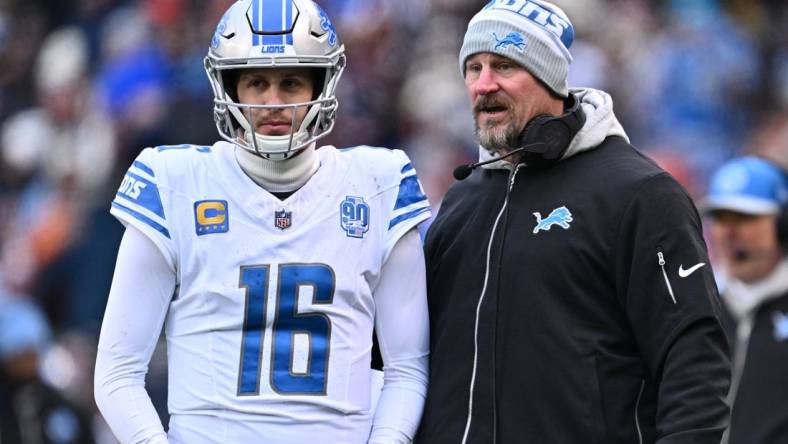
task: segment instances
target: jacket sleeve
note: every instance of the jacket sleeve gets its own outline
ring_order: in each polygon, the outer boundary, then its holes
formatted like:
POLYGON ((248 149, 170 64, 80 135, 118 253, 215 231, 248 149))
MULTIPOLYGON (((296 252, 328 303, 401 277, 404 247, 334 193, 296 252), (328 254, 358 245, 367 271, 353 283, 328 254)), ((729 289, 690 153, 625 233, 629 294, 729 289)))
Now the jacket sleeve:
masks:
POLYGON ((644 180, 636 186, 621 219, 615 253, 616 259, 618 297, 627 314, 642 358, 657 386, 657 404, 656 421, 658 444, 679 443, 719 443, 728 423, 729 411, 726 399, 730 383, 730 363, 728 346, 720 321, 719 299, 702 232, 700 218, 689 196, 670 175, 662 173, 644 180))

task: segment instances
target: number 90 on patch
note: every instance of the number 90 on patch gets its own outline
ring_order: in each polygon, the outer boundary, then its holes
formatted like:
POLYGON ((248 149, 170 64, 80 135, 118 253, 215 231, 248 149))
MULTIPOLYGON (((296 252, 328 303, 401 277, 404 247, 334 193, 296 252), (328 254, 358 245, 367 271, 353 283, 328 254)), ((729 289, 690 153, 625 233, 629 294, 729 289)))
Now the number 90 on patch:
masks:
POLYGON ((341 203, 340 208, 341 226, 348 237, 363 238, 364 233, 368 232, 369 226, 369 222, 370 210, 369 205, 364 202, 363 197, 347 196, 341 203))

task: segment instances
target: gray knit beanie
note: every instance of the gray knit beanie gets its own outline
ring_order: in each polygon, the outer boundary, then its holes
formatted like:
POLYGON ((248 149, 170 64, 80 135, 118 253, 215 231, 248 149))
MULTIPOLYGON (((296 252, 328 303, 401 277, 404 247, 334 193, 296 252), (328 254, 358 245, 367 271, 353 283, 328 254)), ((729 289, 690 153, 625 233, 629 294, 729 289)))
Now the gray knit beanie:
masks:
POLYGON ((567 83, 568 67, 572 60, 569 50, 574 39, 574 28, 565 13, 555 5, 541 0, 492 0, 479 12, 469 22, 459 57, 461 73, 465 77, 465 60, 472 55, 481 52, 495 53, 507 57, 520 64, 562 98, 568 96, 568 87, 567 83))

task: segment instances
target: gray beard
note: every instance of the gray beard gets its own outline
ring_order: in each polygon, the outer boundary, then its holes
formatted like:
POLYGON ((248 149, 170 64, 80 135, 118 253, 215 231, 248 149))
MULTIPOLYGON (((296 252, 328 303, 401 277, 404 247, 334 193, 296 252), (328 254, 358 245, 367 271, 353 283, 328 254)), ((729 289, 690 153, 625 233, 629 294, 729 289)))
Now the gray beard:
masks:
POLYGON ((514 119, 511 119, 510 123, 503 128, 497 127, 495 121, 489 122, 486 128, 480 128, 476 120, 475 133, 480 145, 492 153, 496 153, 505 154, 518 146, 519 132, 514 123, 514 119))

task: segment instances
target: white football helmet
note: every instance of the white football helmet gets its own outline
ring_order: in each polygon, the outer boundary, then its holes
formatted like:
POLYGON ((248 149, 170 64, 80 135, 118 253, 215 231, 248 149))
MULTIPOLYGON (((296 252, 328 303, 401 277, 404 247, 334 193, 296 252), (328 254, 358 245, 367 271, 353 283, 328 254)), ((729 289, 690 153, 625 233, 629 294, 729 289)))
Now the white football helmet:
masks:
POLYGON ((205 61, 205 68, 214 92, 214 120, 222 138, 267 159, 279 160, 286 159, 328 134, 333 129, 338 105, 334 90, 345 66, 344 46, 340 43, 334 27, 325 12, 312 0, 239 0, 227 10, 218 25, 205 61), (279 68, 284 67, 303 67, 325 69, 325 75, 317 77, 314 99, 308 102, 280 105, 260 105, 237 103, 236 85, 227 74, 231 70, 251 68, 279 68), (252 110, 262 108, 293 109, 290 135, 272 136, 259 134, 255 131, 251 114, 252 110), (296 111, 301 107, 307 107, 307 112, 301 124, 296 129, 296 111))

